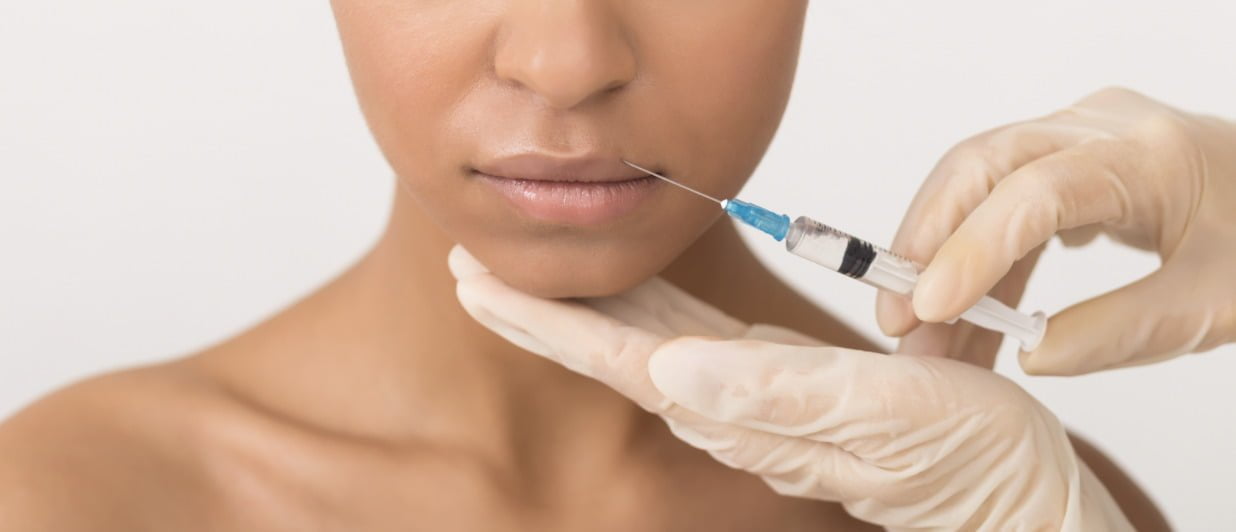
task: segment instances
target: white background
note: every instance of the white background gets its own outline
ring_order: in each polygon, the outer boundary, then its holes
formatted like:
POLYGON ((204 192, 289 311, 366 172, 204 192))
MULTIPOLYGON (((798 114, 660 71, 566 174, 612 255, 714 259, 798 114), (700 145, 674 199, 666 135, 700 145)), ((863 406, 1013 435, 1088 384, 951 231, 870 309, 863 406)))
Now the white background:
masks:
MULTIPOLYGON (((390 176, 357 112, 326 3, 295 0, 193 2, 54 0, 0 3, 0 418, 49 391, 85 375, 192 352, 251 325, 340 272, 372 244, 383 227, 393 189, 390 176)), ((1049 0, 1032 2, 864 0, 813 3, 796 91, 780 135, 745 195, 749 199, 820 219, 878 242, 887 242, 920 181, 941 154, 955 142, 986 128, 1050 112, 1108 84, 1126 85, 1181 107, 1236 118, 1236 3, 1213 1, 1049 0)), ((998 369, 1029 388, 1070 426, 1102 445, 1148 489, 1181 530, 1235 529, 1236 438, 1233 346, 1151 367, 1070 379, 1025 378, 1007 347, 998 369)), ((1154 268, 1157 260, 1103 242, 1084 250, 1049 249, 1022 308, 1055 311, 1076 300, 1136 278, 1154 268)), ((868 287, 809 266, 761 240, 755 243, 775 269, 874 337, 873 294, 868 287)))

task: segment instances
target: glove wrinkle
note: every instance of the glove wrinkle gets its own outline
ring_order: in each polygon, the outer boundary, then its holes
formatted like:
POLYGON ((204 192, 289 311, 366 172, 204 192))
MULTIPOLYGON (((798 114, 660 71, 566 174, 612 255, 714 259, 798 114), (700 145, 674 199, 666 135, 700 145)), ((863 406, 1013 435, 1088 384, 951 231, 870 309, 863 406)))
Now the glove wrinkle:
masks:
MULTIPOLYGON (((1157 272, 1132 284, 1072 306, 1051 318, 1039 349, 1020 358, 1024 369, 1032 374, 1071 375, 1153 362, 1204 351, 1236 340, 1236 285, 1231 282, 1236 256, 1236 210, 1236 123, 1179 110, 1132 91, 1113 87, 1093 93, 1060 112, 987 131, 958 144, 937 163, 909 207, 891 249, 927 265, 910 300, 882 294, 877 301, 877 317, 883 332, 905 337, 923 322, 947 322, 1001 287, 1017 287, 1012 296, 1019 295, 1030 272, 1013 267, 1058 234, 1067 244, 1090 240, 1100 232, 1119 242, 1158 253, 1163 265, 1157 272)), ((955 327, 934 335, 963 334, 965 328, 955 327)))
MULTIPOLYGON (((951 359, 879 354, 835 347, 818 347, 818 341, 769 326, 747 326, 661 281, 653 281, 624 296, 572 302, 539 299, 515 291, 490 274, 473 272, 459 279, 456 292, 465 310, 483 325, 512 342, 608 386, 664 420, 673 435, 729 467, 757 475, 778 494, 838 502, 855 517, 896 530, 1129 530, 1128 524, 1105 489, 1077 459, 1065 431, 1055 416, 1011 381, 978 367, 951 359), (769 343, 744 336, 776 336, 792 343, 769 343)), ((456 256, 454 269, 462 271, 469 265, 456 256)))

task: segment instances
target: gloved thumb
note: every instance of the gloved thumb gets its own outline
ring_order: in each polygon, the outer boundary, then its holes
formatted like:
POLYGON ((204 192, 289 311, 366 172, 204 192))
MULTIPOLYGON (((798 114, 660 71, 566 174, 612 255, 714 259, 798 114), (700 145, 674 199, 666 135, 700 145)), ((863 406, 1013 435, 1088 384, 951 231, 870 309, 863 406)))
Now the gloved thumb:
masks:
POLYGON ((1112 368, 1149 363, 1196 351, 1209 332, 1210 320, 1201 317, 1206 314, 1197 307, 1207 300, 1204 294, 1188 294, 1203 285, 1185 282, 1163 269, 1136 282, 1066 309, 1049 320, 1046 335, 1037 350, 1020 353, 1020 364, 1026 373, 1038 375, 1077 375, 1112 368))
POLYGON ((930 393, 942 387, 938 373, 926 364, 912 357, 892 356, 837 347, 787 345, 751 340, 714 340, 695 338, 680 338, 661 345, 648 361, 649 376, 658 390, 673 402, 714 420, 787 437, 805 437, 821 443, 856 443, 871 434, 858 434, 869 429, 881 440, 889 435, 887 427, 876 429, 879 420, 898 416, 913 417, 924 405, 917 394, 930 393))
POLYGON ((665 344, 649 359, 648 370, 654 385, 671 401, 720 425, 670 423, 676 435, 694 446, 706 450, 727 465, 759 475, 780 494, 846 501, 867 498, 889 482, 889 474, 839 445, 859 438, 845 432, 855 418, 870 420, 865 426, 881 425, 878 414, 889 409, 878 400, 868 401, 850 397, 855 382, 866 381, 856 374, 867 374, 883 356, 830 347, 809 347, 768 343, 755 340, 713 340, 685 337, 665 344))

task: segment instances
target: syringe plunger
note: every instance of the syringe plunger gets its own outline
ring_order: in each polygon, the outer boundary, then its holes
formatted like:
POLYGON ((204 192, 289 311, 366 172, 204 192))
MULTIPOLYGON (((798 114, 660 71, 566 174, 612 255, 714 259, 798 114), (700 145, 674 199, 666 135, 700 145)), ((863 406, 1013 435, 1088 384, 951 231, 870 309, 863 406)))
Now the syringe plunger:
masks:
MULTIPOLYGON (((912 294, 921 267, 909 260, 857 238, 805 217, 800 217, 791 224, 789 217, 737 199, 720 200, 660 174, 624 160, 626 164, 706 199, 719 203, 726 213, 742 222, 771 236, 778 241, 785 240, 787 251, 881 289, 904 295, 912 294)), ((963 320, 1017 338, 1026 351, 1035 349, 1045 333, 1046 319, 1044 313, 1039 312, 1029 316, 1019 312, 990 297, 986 296, 960 316, 963 320)))

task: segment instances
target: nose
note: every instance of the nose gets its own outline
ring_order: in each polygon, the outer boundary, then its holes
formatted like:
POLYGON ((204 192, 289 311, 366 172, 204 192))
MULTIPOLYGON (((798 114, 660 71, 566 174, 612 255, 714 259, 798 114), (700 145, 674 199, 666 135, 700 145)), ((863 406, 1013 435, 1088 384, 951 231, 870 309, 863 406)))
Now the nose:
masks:
POLYGON ((635 76, 637 68, 635 55, 624 28, 605 0, 527 0, 513 2, 498 34, 493 65, 498 77, 523 87, 539 96, 547 105, 559 109, 572 109, 598 96, 626 86, 635 76))

